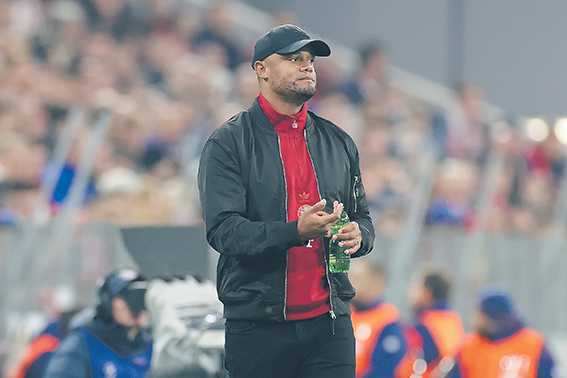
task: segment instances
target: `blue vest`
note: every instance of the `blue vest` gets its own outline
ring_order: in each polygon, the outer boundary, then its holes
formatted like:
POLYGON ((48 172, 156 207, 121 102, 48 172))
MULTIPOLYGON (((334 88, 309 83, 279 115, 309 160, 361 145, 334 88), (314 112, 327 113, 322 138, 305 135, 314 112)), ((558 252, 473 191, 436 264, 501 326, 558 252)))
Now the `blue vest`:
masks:
POLYGON ((140 354, 129 357, 120 356, 83 328, 79 330, 86 340, 90 357, 91 363, 92 378, 144 378, 150 367, 152 348, 151 343, 146 350, 140 354))

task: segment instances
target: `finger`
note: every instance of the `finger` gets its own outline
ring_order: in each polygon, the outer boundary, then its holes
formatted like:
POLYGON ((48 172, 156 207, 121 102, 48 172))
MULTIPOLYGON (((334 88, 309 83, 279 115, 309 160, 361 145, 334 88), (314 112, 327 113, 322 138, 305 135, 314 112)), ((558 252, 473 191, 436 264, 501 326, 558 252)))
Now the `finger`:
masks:
POLYGON ((361 233, 357 223, 353 221, 349 224, 341 229, 339 231, 334 237, 335 241, 337 239, 343 240, 354 239, 358 237, 361 237, 361 233))
POLYGON ((360 245, 362 240, 360 236, 359 234, 359 236, 344 240, 342 240, 339 242, 339 246, 342 247, 351 248, 357 245, 360 245))
POLYGON ((356 234, 360 233, 360 231, 358 223, 356 221, 352 221, 340 230, 344 231, 342 232, 345 233, 352 233, 356 234))
POLYGON ((333 224, 340 219, 343 209, 344 205, 335 201, 333 204, 333 213, 330 214, 330 220, 332 223, 333 224))
POLYGON ((359 246, 358 244, 353 247, 344 251, 345 254, 350 255, 356 253, 360 248, 360 244, 359 246))
POLYGON ((349 249, 345 250, 345 254, 352 254, 359 250, 361 245, 361 237, 357 237, 357 238, 350 240, 342 242, 343 243, 347 244, 351 247, 349 249))
POLYGON ((361 234, 358 224, 354 221, 351 221, 350 223, 341 229, 340 229, 338 234, 337 234, 339 239, 353 239, 360 236, 361 234))
POLYGON ((326 200, 324 199, 321 200, 312 206, 305 210, 304 215, 307 213, 308 214, 317 214, 323 210, 326 204, 326 200))
POLYGON ((338 201, 335 201, 333 205, 333 215, 336 215, 338 219, 340 216, 344 207, 345 206, 341 203, 338 203, 338 201))

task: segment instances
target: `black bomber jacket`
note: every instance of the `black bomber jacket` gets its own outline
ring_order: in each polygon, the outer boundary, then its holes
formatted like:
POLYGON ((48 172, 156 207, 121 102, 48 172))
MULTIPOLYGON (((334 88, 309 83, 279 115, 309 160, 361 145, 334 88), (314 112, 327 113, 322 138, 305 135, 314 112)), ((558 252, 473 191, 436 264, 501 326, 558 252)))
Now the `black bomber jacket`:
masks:
MULTIPOLYGON (((202 151, 198 176, 199 190, 208 243, 220 254, 217 269, 217 288, 219 299, 224 303, 224 316, 229 319, 245 319, 281 321, 285 320, 287 252, 291 247, 304 245, 297 230, 297 221, 287 221, 287 196, 286 183, 278 136, 256 100, 250 108, 234 116, 213 132, 202 151)), ((351 220, 359 224, 362 235, 362 246, 352 257, 364 256, 372 250, 375 236, 360 175, 358 152, 355 143, 347 133, 331 122, 309 112, 304 132, 308 151, 312 161, 320 197, 327 200, 325 211, 332 212, 332 205, 335 200, 342 203, 351 220)), ((328 264, 326 269, 331 299, 331 317, 350 314, 350 300, 355 293, 346 273, 329 273, 328 264)), ((328 263, 328 242, 325 242, 325 259, 328 263)))

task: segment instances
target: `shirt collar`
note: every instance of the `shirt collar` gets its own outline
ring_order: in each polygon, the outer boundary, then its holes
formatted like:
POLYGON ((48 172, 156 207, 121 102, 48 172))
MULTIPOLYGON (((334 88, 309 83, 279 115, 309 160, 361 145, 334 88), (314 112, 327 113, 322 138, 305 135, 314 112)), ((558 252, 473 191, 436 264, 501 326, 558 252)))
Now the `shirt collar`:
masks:
POLYGON ((261 92, 258 94, 258 100, 261 108, 268 119, 276 131, 287 131, 291 129, 303 130, 306 124, 307 116, 307 108, 304 103, 300 111, 300 112, 293 116, 280 113, 273 109, 273 108, 265 98, 261 92))

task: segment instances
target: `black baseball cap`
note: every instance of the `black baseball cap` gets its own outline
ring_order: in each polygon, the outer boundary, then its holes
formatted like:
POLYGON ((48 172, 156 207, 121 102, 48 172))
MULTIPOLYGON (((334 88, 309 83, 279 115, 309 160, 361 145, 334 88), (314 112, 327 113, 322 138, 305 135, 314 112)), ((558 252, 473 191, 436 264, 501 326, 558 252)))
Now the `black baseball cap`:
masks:
POLYGON ((124 299, 130 310, 134 316, 138 316, 142 311, 146 309, 145 302, 145 296, 148 286, 148 282, 142 281, 134 281, 127 284, 117 295, 118 296, 124 299))
POLYGON ((275 27, 260 37, 257 41, 255 45, 251 64, 253 68, 256 61, 261 61, 274 53, 283 54, 289 54, 297 51, 309 44, 315 56, 329 56, 331 53, 330 47, 324 41, 317 39, 313 39, 303 30, 297 26, 292 24, 286 24, 275 27))

